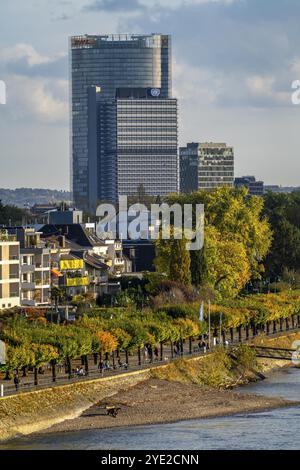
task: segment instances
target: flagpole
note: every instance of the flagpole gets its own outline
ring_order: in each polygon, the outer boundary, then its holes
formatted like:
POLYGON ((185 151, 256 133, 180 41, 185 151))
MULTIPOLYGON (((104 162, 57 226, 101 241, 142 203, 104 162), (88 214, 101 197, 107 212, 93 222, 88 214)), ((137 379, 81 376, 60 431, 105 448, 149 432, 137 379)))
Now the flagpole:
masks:
POLYGON ((209 298, 209 310, 208 314, 209 326, 209 351, 211 348, 211 302, 209 298))

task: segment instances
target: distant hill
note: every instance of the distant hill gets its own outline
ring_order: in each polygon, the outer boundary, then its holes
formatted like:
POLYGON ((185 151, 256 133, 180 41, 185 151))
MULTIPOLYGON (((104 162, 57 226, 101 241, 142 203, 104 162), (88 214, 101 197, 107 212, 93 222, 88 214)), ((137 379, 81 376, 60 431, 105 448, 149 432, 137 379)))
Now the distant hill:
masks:
POLYGON ((71 195, 70 192, 57 190, 34 188, 28 188, 6 189, 0 188, 0 199, 4 205, 14 205, 20 208, 24 208, 24 206, 32 206, 35 204, 55 204, 63 201, 68 203, 71 199, 71 195))

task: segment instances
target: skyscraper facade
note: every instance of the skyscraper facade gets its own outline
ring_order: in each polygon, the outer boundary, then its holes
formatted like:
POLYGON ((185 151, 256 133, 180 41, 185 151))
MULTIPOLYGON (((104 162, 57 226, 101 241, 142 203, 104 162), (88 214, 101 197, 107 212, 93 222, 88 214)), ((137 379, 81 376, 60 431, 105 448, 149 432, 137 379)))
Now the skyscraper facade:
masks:
POLYGON ((70 38, 71 108, 71 182, 74 202, 79 208, 94 207, 98 200, 115 200, 120 190, 132 193, 134 188, 151 180, 154 172, 163 180, 161 186, 152 187, 151 194, 156 194, 157 190, 177 191, 178 185, 177 129, 174 136, 174 122, 163 122, 167 115, 175 115, 177 128, 177 102, 172 99, 171 54, 171 40, 169 36, 159 34, 144 35, 78 36, 70 38), (166 160, 160 165, 159 160, 163 155, 166 160), (169 150, 176 146, 176 152, 169 150))
POLYGON ((212 190, 218 187, 225 186, 233 187, 234 181, 234 148, 228 146, 224 143, 188 143, 186 147, 181 147, 179 152, 180 164, 180 191, 187 193, 199 190, 212 190))

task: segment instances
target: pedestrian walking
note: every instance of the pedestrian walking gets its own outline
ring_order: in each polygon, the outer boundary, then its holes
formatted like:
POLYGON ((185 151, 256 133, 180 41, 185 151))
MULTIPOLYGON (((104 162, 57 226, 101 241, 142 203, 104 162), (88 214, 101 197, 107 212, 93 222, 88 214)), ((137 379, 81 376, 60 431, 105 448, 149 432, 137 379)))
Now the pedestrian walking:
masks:
POLYGON ((153 353, 152 346, 150 345, 148 345, 148 352, 150 360, 150 363, 154 362, 153 361, 153 353))
POLYGON ((104 368, 104 364, 102 360, 99 362, 99 363, 98 367, 101 375, 103 375, 104 368))
POLYGON ((18 375, 17 373, 14 377, 14 384, 17 392, 19 390, 20 380, 18 375))
POLYGON ((146 362, 147 362, 149 354, 148 349, 148 345, 145 345, 144 350, 145 363, 146 362))

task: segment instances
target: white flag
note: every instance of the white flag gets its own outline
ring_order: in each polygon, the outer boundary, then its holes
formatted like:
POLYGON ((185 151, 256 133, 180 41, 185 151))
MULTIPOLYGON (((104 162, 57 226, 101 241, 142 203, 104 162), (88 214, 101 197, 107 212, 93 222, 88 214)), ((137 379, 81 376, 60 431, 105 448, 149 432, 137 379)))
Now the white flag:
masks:
POLYGON ((203 321, 204 319, 204 306, 203 301, 201 304, 199 317, 199 321, 203 321))
POLYGON ((0 340, 0 365, 2 365, 6 364, 6 346, 4 342, 0 340))

